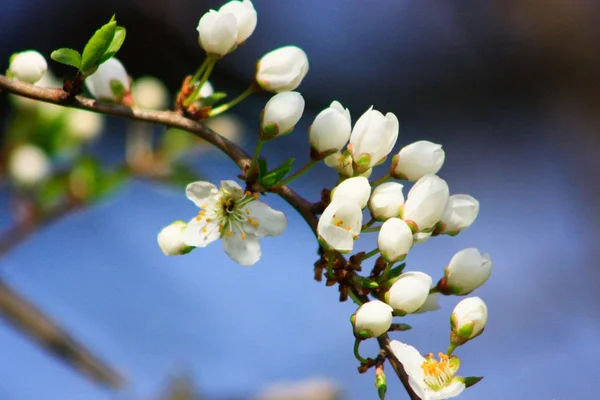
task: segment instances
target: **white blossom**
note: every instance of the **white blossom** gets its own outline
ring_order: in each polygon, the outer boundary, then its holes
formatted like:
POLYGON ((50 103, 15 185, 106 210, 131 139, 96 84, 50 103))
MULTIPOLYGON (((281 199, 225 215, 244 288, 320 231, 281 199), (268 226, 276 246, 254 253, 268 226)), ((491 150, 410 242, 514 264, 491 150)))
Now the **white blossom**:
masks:
POLYGON ((456 253, 452 258, 444 271, 444 276, 439 285, 441 290, 445 293, 460 295, 465 295, 470 293, 481 286, 487 281, 491 274, 492 266, 492 262, 489 254, 481 254, 477 248, 467 248, 456 253))
POLYGON ((451 342, 456 345, 462 345, 467 341, 480 335, 483 331, 486 325, 488 316, 487 306, 480 297, 469 297, 458 303, 454 309, 451 318, 451 342))
POLYGON ((413 236, 413 244, 420 244, 425 242, 429 240, 432 235, 432 232, 415 232, 413 236))
POLYGON ((207 54, 212 56, 221 57, 232 51, 237 47, 238 31, 238 22, 236 16, 229 12, 225 12, 210 10, 200 18, 197 28, 199 36, 198 43, 205 50, 207 54))
POLYGON ((437 293, 430 293, 427 298, 424 304, 416 311, 412 314, 419 314, 431 311, 435 311, 441 308, 439 304, 439 302, 440 294, 436 292, 437 293))
POLYGON ((183 232, 187 225, 184 221, 175 221, 161 230, 157 236, 157 240, 160 248, 164 254, 169 256, 186 254, 194 248, 187 245, 183 240, 183 232))
POLYGON ((355 200, 340 196, 332 201, 327 207, 319 219, 317 228, 318 238, 321 244, 327 249, 336 250, 342 253, 350 253, 353 248, 354 242, 358 237, 360 233, 362 225, 362 210, 355 200))
POLYGON ((404 203, 403 186, 402 184, 395 182, 387 182, 382 184, 381 184, 374 189, 369 202, 369 208, 373 218, 379 221, 384 221, 390 218, 399 217, 401 208, 404 203))
MULTIPOLYGON (((354 176, 354 173, 352 157, 348 151, 342 152, 338 151, 338 152, 328 156, 324 159, 325 164, 329 167, 336 169, 340 175, 348 177, 354 176)), ((369 169, 359 175, 367 178, 371 176, 372 170, 370 167, 369 169)))
POLYGON ((85 80, 86 86, 94 98, 101 100, 106 100, 115 102, 119 102, 124 94, 130 91, 130 82, 129 77, 124 67, 120 61, 113 57, 100 65, 96 71, 85 80), (114 91, 117 87, 125 92, 114 91))
POLYGON ((102 130, 104 125, 104 119, 102 115, 84 110, 76 109, 69 109, 66 115, 66 129, 72 137, 84 141, 89 141, 98 137, 102 130))
POLYGON ((445 211, 449 196, 449 189, 447 183, 442 179, 435 175, 428 174, 418 180, 408 193, 403 210, 402 217, 411 227, 416 232, 427 230, 433 227, 440 219, 445 211))
POLYGON ((349 150, 359 172, 363 172, 368 169, 383 162, 394 146, 398 137, 399 127, 399 123, 397 118, 393 113, 389 112, 384 116, 381 112, 370 107, 357 121, 351 133, 350 140, 349 150))
POLYGON ((346 197, 355 201, 359 206, 362 209, 366 207, 368 200, 371 194, 371 187, 367 178, 358 176, 346 179, 333 189, 331 193, 331 199, 333 200, 340 197, 346 197))
POLYGON ((380 336, 388 331, 392 323, 392 313, 393 309, 387 304, 378 300, 372 300, 361 305, 351 318, 355 334, 362 339, 376 337, 380 336))
POLYGON ((169 96, 168 90, 162 81, 156 78, 149 76, 142 77, 135 80, 132 87, 132 94, 137 106, 141 108, 153 110, 160 110, 164 109, 168 106, 169 96))
POLYGON ((265 54, 258 63, 256 74, 256 81, 264 90, 274 92, 281 92, 294 90, 298 87, 307 73, 309 68, 308 58, 303 50, 295 46, 286 46, 271 51, 265 54))
POLYGON ((187 197, 201 208, 199 215, 190 221, 184 231, 184 241, 188 246, 205 247, 219 238, 223 239, 223 246, 225 251, 231 259, 242 265, 247 266, 255 264, 261 257, 259 237, 280 235, 285 229, 287 225, 286 217, 282 212, 274 210, 267 205, 258 200, 258 195, 243 191, 235 181, 227 180, 221 182, 220 189, 208 182, 195 182, 188 185, 186 189, 187 197))
POLYGON ((39 183, 49 175, 51 167, 50 160, 44 151, 40 148, 31 144, 23 144, 16 147, 9 155, 8 167, 8 171, 13 180, 19 185, 28 186, 32 186, 39 183))
POLYGON ((455 375, 460 365, 460 360, 455 356, 448 356, 439 352, 439 361, 434 359, 432 354, 423 357, 417 349, 409 345, 393 339, 391 342, 391 348, 395 356, 402 364, 409 377, 409 384, 417 396, 422 400, 440 400, 452 398, 458 396, 465 390, 466 386, 463 378, 455 375))
POLYGON ((441 145, 427 141, 418 141, 402 148, 397 155, 394 156, 390 172, 394 178, 415 181, 428 174, 435 174, 439 171, 443 164, 445 159, 445 154, 441 145))
POLYGON ((244 43, 252 34, 257 24, 257 14, 251 1, 249 0, 244 0, 242 1, 232 0, 220 7, 219 13, 224 14, 231 14, 236 18, 237 26, 237 45, 244 43))
POLYGON ((471 196, 463 194, 457 194, 449 197, 449 198, 445 211, 437 225, 436 232, 451 235, 455 235, 468 227, 474 222, 478 215, 479 211, 479 202, 471 196))
POLYGON ((20 81, 32 84, 36 83, 43 77, 47 70, 47 63, 44 57, 38 52, 33 50, 29 50, 13 54, 10 59, 10 64, 7 72, 9 76, 15 78, 20 81))
POLYGON ((351 118, 349 110, 343 107, 341 103, 334 101, 329 107, 321 111, 316 117, 309 129, 309 140, 312 147, 318 154, 322 154, 340 151, 347 143, 349 139, 351 131, 351 118))
POLYGON ((396 279, 388 291, 385 295, 385 300, 394 310, 403 314, 413 313, 423 306, 429 294, 430 289, 432 285, 432 278, 428 275, 419 271, 414 271, 410 272, 405 272, 396 279))
POLYGON ((268 140, 283 135, 291 133, 301 117, 304 110, 305 102, 301 94, 297 92, 281 92, 273 96, 266 104, 261 119, 261 139, 268 140))
POLYGON ((378 247, 381 253, 381 254, 388 263, 394 263, 403 260, 412 246, 413 242, 413 234, 409 226, 402 220, 398 218, 390 218, 382 224, 378 237, 378 247))

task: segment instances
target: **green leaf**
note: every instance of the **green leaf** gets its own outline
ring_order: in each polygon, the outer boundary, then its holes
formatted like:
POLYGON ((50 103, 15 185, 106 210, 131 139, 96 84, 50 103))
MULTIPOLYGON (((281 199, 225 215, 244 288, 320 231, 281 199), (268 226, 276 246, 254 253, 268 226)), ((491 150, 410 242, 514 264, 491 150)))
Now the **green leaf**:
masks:
POLYGON ((267 174, 268 170, 268 164, 265 158, 260 157, 258 160, 258 166, 259 172, 258 170, 259 181, 261 181, 263 177, 267 174))
POLYGON ((85 46, 82 56, 82 63, 79 69, 88 76, 87 70, 95 66, 99 65, 102 57, 108 49, 114 38, 117 26, 113 16, 112 20, 96 31, 85 46))
POLYGON ((211 106, 226 98, 227 96, 228 95, 224 92, 216 92, 211 95, 207 97, 201 99, 202 106, 211 106))
POLYGON ((64 64, 72 66, 79 69, 81 65, 81 56, 79 52, 73 49, 67 48, 61 48, 56 50, 51 53, 51 58, 55 61, 64 64))
POLYGON ((401 275, 406 265, 406 263, 403 263, 391 269, 389 275, 388 274, 388 279, 392 279, 397 277, 401 275))
POLYGON ((479 382, 484 378, 482 377, 466 377, 462 379, 464 379, 465 387, 468 388, 474 385, 479 382))
POLYGON ((58 204, 65 196, 67 192, 67 183, 64 175, 54 175, 48 180, 42 183, 37 193, 37 200, 43 209, 49 209, 58 204))
POLYGON ((184 164, 179 163, 171 166, 171 171, 169 175, 166 179, 168 183, 177 186, 184 187, 191 182, 201 180, 202 176, 191 166, 184 164))
POLYGON ((120 80, 114 79, 109 82, 109 84, 112 92, 116 99, 118 99, 122 98, 125 94, 127 90, 123 83, 120 80))
POLYGON ((119 50, 123 44, 125 40, 126 34, 126 29, 118 25, 115 30, 113 38, 108 48, 100 59, 99 64, 103 63, 115 55, 119 50))
POLYGON ((278 167, 264 175, 260 182, 264 186, 268 188, 269 187, 274 185, 287 175, 291 171, 291 167, 294 160, 295 159, 291 158, 278 167))
POLYGON ((100 167, 97 161, 90 157, 82 157, 76 161, 74 166, 68 177, 70 193, 76 198, 85 201, 95 197, 101 177, 101 172, 100 167))
POLYGON ((128 171, 122 168, 111 171, 106 173, 101 177, 100 181, 97 186, 95 194, 96 197, 99 197, 108 195, 119 189, 123 184, 127 182, 130 176, 128 171))
POLYGON ((184 153, 194 147, 194 137, 187 132, 176 128, 170 128, 163 134, 161 138, 160 151, 162 156, 167 160, 171 160, 179 158, 184 153))

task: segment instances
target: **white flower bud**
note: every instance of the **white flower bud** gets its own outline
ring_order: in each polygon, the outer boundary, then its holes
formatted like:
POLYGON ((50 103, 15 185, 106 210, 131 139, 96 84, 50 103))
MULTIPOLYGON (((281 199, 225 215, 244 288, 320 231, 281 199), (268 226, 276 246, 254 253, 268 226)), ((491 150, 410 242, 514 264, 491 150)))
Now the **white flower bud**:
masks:
POLYGON ((468 248, 460 251, 455 254, 450 261, 444 272, 444 277, 437 286, 445 293, 459 295, 465 295, 470 293, 481 286, 487 281, 491 274, 492 264, 490 257, 487 253, 482 255, 477 248, 468 248))
POLYGON ((379 221, 384 221, 390 218, 399 217, 401 208, 404 203, 403 186, 402 184, 395 182, 386 182, 376 187, 373 192, 369 201, 369 207, 372 217, 379 221))
POLYGON ((415 181, 427 174, 435 174, 439 171, 443 164, 445 159, 445 153, 441 145, 427 141, 417 141, 402 148, 397 155, 394 156, 390 172, 394 178, 415 181))
POLYGON ((309 68, 308 58, 303 50, 295 46, 286 46, 271 51, 265 54, 257 64, 256 81, 265 91, 278 92, 291 91, 298 87, 307 73, 309 68))
MULTIPOLYGON (((354 173, 352 162, 352 158, 348 151, 341 153, 339 151, 327 157, 323 160, 328 167, 334 168, 340 173, 338 174, 348 177, 352 177, 354 173)), ((367 178, 369 178, 372 173, 372 169, 369 169, 364 172, 358 175, 367 178)))
POLYGON ((127 94, 130 90, 130 82, 129 77, 124 67, 120 61, 113 57, 100 65, 96 71, 85 80, 86 86, 94 98, 101 100, 106 100, 116 102, 120 102, 124 94, 127 94), (123 91, 123 93, 118 92, 123 91))
POLYGON ((199 97, 201 98, 205 98, 210 96, 214 94, 214 89, 210 81, 206 81, 200 90, 199 97))
POLYGON ((442 233, 454 236, 471 225, 477 217, 479 212, 479 202, 474 198, 468 195, 460 194, 450 196, 444 213, 437 225, 436 229, 436 233, 442 233))
POLYGON ((297 123, 300 119, 304 110, 305 102, 300 93, 296 92, 283 92, 275 95, 269 100, 265 106, 262 116, 261 127, 261 138, 264 140, 269 140, 279 136, 291 133, 297 123))
POLYGON ((404 272, 392 285, 385 295, 385 301, 396 311, 405 314, 413 313, 423 306, 429 294, 430 289, 432 285, 432 278, 423 272, 415 271, 413 272, 404 272))
POLYGON ((135 100, 136 105, 141 108, 153 110, 160 110, 164 109, 168 106, 169 96, 168 90, 164 84, 160 80, 153 77, 147 76, 135 80, 132 87, 132 94, 135 100))
POLYGON ((433 227, 440 219, 445 211, 449 196, 449 189, 447 183, 442 179, 435 175, 428 174, 418 180, 409 192, 403 210, 402 217, 415 232, 423 231, 433 227))
POLYGON ((8 171, 15 183, 25 186, 31 186, 39 183, 49 175, 51 166, 49 159, 45 152, 37 146, 29 144, 23 144, 15 148, 9 155, 8 171))
POLYGON ((402 220, 398 218, 390 218, 382 224, 378 237, 378 247, 382 255, 387 262, 392 263, 403 260, 406 256, 413 244, 413 234, 409 226, 402 220))
POLYGON ((345 197, 353 200, 358 204, 361 209, 365 208, 371 193, 371 187, 367 178, 363 177, 353 177, 345 180, 332 190, 331 195, 331 199, 333 200, 340 197, 345 197))
POLYGON ((98 136, 103 128, 104 122, 102 115, 84 110, 76 109, 69 109, 66 115, 66 127, 71 137, 81 140, 86 141, 92 140, 98 136))
POLYGON ((199 45, 210 55, 221 57, 227 54, 235 49, 237 45, 238 33, 238 24, 236 16, 232 13, 228 13, 212 10, 208 10, 201 18, 197 27, 199 35, 199 45))
POLYGON ((10 63, 8 71, 8 75, 20 81, 32 84, 36 83, 43 77, 47 70, 47 63, 44 57, 36 51, 32 50, 22 52, 13 54, 10 59, 10 63))
POLYGON ((340 196, 329 204, 319 219, 317 230, 319 242, 327 249, 336 250, 344 254, 352 251, 354 242, 358 237, 360 233, 362 225, 362 210, 354 199, 350 199, 340 196))
POLYGON ((368 169, 383 162, 394 146, 398 137, 399 127, 399 123, 397 118, 393 113, 389 112, 384 116, 381 112, 370 107, 357 121, 351 133, 349 149, 353 159, 357 166, 359 171, 363 172, 368 169))
POLYGON ((469 297, 458 303, 454 309, 450 320, 451 324, 451 342, 455 345, 461 345, 470 340, 480 335, 483 331, 486 325, 488 316, 487 306, 480 297, 469 297))
POLYGON ((182 255, 190 252, 194 248, 185 244, 183 240, 183 232, 187 225, 184 221, 176 221, 161 230, 158 235, 157 238, 159 246, 165 255, 171 256, 176 255, 182 255))
POLYGON ((313 149, 320 154, 336 151, 340 151, 347 143, 349 139, 351 131, 351 118, 349 110, 344 108, 338 101, 333 101, 330 106, 319 113, 312 124, 309 129, 309 140, 313 149))
POLYGON ((380 336, 388 331, 392 323, 392 313, 393 309, 387 304, 378 300, 372 300, 360 306, 356 312, 352 315, 351 319, 354 329, 355 335, 361 339, 365 339, 380 336))
POLYGON ((248 39, 254 31, 257 24, 257 14, 251 1, 249 0, 238 1, 234 0, 225 4, 219 9, 219 13, 224 14, 231 14, 236 18, 237 26, 237 44, 240 45, 248 39))

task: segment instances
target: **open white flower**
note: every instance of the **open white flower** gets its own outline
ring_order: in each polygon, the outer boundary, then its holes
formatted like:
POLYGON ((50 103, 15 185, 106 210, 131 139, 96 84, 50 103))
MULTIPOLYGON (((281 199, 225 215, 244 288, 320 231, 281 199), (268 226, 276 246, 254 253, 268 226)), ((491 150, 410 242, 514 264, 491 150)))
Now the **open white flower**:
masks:
POLYGON ((409 377, 409 384, 417 396, 423 400, 440 400, 452 398, 458 396, 465 390, 466 386, 463 378, 455 375, 460 365, 460 361, 458 357, 454 356, 448 356, 439 352, 439 361, 434 359, 432 354, 423 357, 417 349, 400 341, 395 340, 391 342, 392 350, 395 356, 403 365, 405 370, 409 377))
POLYGON ((219 12, 223 14, 231 14, 236 18, 237 26, 237 44, 239 45, 246 41, 253 32, 257 24, 257 14, 251 1, 249 0, 244 0, 242 1, 232 0, 220 7, 219 12))
POLYGON ((360 207, 354 199, 343 197, 340 196, 332 201, 324 211, 319 220, 317 228, 318 238, 320 242, 325 248, 338 251, 342 253, 350 253, 353 248, 354 242, 358 237, 360 233, 362 225, 362 211, 360 207))
POLYGON ((280 235, 285 229, 287 225, 286 217, 282 212, 274 210, 267 205, 257 200, 259 196, 243 190, 235 181, 227 180, 222 182, 219 190, 213 183, 199 181, 189 184, 186 189, 187 197, 195 203, 201 209, 198 216, 192 219, 184 230, 183 239, 188 246, 205 247, 219 238, 223 238, 223 246, 225 251, 231 259, 242 265, 247 266, 255 264, 261 257, 259 237, 280 235))
POLYGON ((449 197, 445 211, 436 227, 436 233, 442 233, 454 236, 471 225, 477 217, 479 212, 479 202, 471 196, 463 194, 457 194, 449 197))
POLYGON ((339 197, 346 197, 355 200, 361 209, 365 208, 371 193, 371 187, 367 178, 359 176, 346 179, 333 189, 331 193, 331 199, 333 200, 339 197))
POLYGON ((392 323, 392 313, 393 309, 387 304, 379 300, 372 300, 365 303, 358 308, 356 312, 352 315, 351 320, 354 330, 355 335, 363 339, 378 337, 387 332, 392 323))
POLYGON ((390 218, 399 217, 401 208, 404 203, 403 186, 402 184, 395 182, 386 182, 376 187, 373 192, 369 201, 369 207, 372 217, 379 221, 384 221, 390 218))

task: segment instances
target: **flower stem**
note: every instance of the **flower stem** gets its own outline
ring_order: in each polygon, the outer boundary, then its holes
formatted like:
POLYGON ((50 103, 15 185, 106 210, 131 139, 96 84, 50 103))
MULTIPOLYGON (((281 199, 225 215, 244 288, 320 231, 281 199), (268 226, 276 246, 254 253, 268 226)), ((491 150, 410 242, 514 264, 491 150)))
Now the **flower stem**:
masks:
POLYGON ((310 160, 306 165, 296 172, 287 178, 281 181, 276 185, 279 186, 283 186, 296 179, 304 174, 308 171, 315 165, 316 165, 317 161, 313 160, 310 160))
POLYGON ((232 100, 215 108, 211 109, 208 113, 208 116, 211 117, 221 114, 226 111, 230 109, 245 99, 250 95, 256 91, 256 90, 252 84, 243 92, 238 96, 232 100))
POLYGON ((367 224, 362 225, 361 230, 362 231, 371 227, 376 221, 373 217, 371 220, 366 223, 367 224))
POLYGON ((254 170, 257 166, 257 164, 260 152, 265 142, 260 139, 259 139, 256 146, 251 163, 248 170, 247 176, 252 176, 254 170))
POLYGON ((352 289, 348 291, 349 295, 349 296, 354 302, 356 304, 359 306, 361 306, 363 303, 357 296, 352 289))
POLYGON ((381 228, 381 226, 377 226, 377 227, 363 229, 362 228, 361 233, 378 232, 381 228))
POLYGON ((333 270, 334 258, 334 254, 330 252, 328 252, 327 255, 328 262, 327 269, 327 277, 331 279, 335 277, 334 274, 333 270))
POLYGON ((360 260, 363 261, 376 255, 379 253, 379 249, 377 248, 376 248, 371 251, 365 254, 365 256, 360 260))
POLYGON ((189 83, 191 85, 192 85, 199 79, 206 69, 209 63, 209 57, 206 57, 200 66, 191 79, 189 83))
POLYGON ((371 186, 374 187, 380 184, 385 182, 386 181, 391 178, 391 175, 389 173, 376 180, 371 183, 371 186))
POLYGON ((209 56, 207 59, 208 63, 202 76, 202 77, 194 90, 190 96, 185 100, 184 104, 186 107, 190 106, 197 97, 201 91, 202 87, 206 82, 210 76, 215 65, 217 60, 214 58, 209 56))
POLYGON ((457 346, 455 344, 451 343, 449 346, 446 354, 449 356, 451 356, 453 352, 456 348, 457 346))
POLYGON ((392 263, 387 263, 387 264, 381 276, 380 281, 384 283, 387 282, 392 266, 392 263))
POLYGON ((362 357, 359 353, 359 347, 362 340, 358 339, 355 339, 354 348, 354 354, 357 360, 362 364, 367 364, 368 362, 368 360, 362 357))

